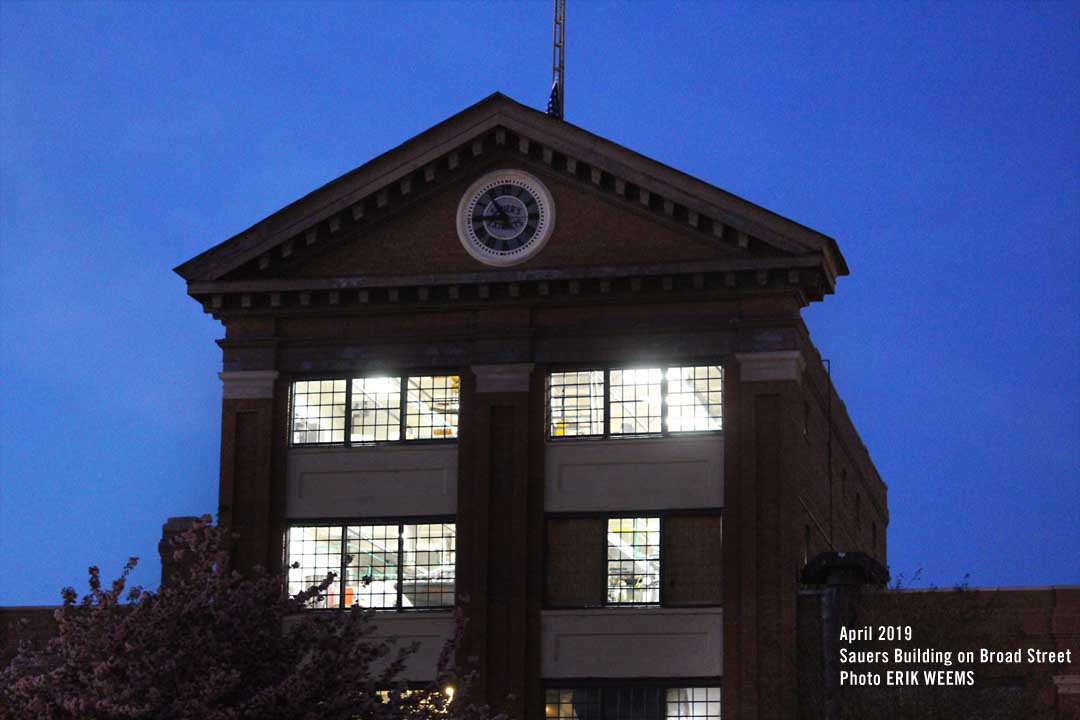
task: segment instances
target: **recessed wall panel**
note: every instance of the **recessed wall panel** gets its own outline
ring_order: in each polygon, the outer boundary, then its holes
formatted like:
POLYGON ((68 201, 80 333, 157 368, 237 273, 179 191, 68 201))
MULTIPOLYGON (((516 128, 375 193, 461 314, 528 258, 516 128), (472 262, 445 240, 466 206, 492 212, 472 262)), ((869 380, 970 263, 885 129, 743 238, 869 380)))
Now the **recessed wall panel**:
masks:
POLYGON ((455 633, 455 622, 452 613, 376 613, 373 622, 375 629, 368 639, 375 641, 397 639, 395 648, 404 648, 415 642, 419 644, 417 652, 409 657, 401 679, 409 681, 432 681, 437 679, 437 669, 439 657, 446 644, 455 633))
POLYGON ((457 445, 405 446, 375 446, 361 448, 308 448, 291 450, 288 458, 287 481, 288 497, 286 510, 289 518, 364 517, 455 514, 456 510, 457 445))
POLYGON ((718 508, 723 506, 723 437, 720 433, 681 437, 549 441, 546 452, 545 510, 549 512, 602 510, 611 511, 681 508, 718 508))
POLYGON ((545 678, 607 677, 616 678, 651 677, 717 677, 723 675, 723 618, 721 609, 602 608, 586 610, 549 610, 542 613, 542 671, 545 678))
MULTIPOLYGON (((374 631, 364 639, 371 642, 394 640, 392 648, 404 648, 418 642, 418 650, 407 658, 403 672, 398 679, 415 682, 429 682, 437 679, 437 669, 439 657, 446 644, 454 635, 455 625, 453 614, 448 612, 417 612, 413 613, 391 612, 376 612, 371 622, 374 631)), ((378 672, 396 657, 396 649, 387 657, 374 663, 374 671, 378 672)), ((299 620, 298 616, 285 620, 286 628, 299 620)))

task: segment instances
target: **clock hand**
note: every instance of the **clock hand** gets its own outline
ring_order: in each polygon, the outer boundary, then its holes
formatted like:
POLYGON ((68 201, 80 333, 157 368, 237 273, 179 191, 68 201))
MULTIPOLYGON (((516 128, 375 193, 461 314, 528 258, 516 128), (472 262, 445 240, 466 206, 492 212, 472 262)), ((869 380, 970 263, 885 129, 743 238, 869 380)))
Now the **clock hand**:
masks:
POLYGON ((496 209, 499 215, 500 215, 505 226, 512 227, 513 224, 511 219, 503 207, 498 204, 497 200, 493 197, 489 195, 490 202, 496 209))

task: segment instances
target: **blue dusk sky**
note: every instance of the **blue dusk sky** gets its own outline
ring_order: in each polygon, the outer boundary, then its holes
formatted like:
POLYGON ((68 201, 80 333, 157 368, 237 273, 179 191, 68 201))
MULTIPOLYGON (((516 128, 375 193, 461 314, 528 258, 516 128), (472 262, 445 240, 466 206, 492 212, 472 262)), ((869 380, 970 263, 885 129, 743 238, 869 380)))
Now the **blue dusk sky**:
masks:
MULTIPOLYGON (((1080 3, 1006 3, 617 3, 568 0, 566 120, 836 238, 852 270, 832 295, 804 311, 814 342, 832 364, 834 381, 890 492, 889 560, 894 576, 923 569, 922 584, 1024 585, 1080 583, 1080 3)), ((45 3, 0 3, 0 402, 0 604, 53 604, 64 584, 85 588, 85 567, 97 563, 112 578, 130 554, 144 559, 134 580, 153 587, 158 581, 157 542, 166 517, 216 511, 220 412, 220 325, 200 310, 171 268, 497 90, 543 110, 550 82, 551 3, 45 3)))

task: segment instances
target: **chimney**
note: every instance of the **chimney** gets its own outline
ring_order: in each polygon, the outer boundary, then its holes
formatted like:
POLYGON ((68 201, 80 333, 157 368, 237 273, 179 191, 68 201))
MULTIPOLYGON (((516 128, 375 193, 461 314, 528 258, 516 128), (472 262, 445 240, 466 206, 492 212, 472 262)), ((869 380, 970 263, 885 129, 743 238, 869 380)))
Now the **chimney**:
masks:
POLYGON ((163 588, 169 584, 181 568, 173 556, 174 552, 174 542, 175 538, 193 527, 199 518, 194 516, 170 517, 163 526, 161 539, 158 546, 161 563, 161 584, 163 588))
POLYGON ((890 578, 889 572, 882 564, 863 552, 824 552, 815 557, 803 570, 802 581, 807 590, 814 590, 820 597, 820 612, 817 618, 821 656, 820 676, 810 684, 820 683, 824 691, 824 720, 838 720, 841 715, 838 697, 839 689, 839 633, 842 626, 855 626, 855 605, 864 586, 883 590, 890 578))

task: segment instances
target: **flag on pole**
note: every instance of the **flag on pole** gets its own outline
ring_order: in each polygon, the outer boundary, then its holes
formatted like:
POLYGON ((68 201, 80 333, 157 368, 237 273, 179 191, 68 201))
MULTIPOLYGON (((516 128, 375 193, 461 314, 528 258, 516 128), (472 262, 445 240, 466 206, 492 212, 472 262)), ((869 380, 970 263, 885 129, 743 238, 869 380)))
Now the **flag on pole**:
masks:
POLYGON ((553 82, 547 106, 547 114, 558 119, 562 119, 562 105, 558 80, 553 82))

